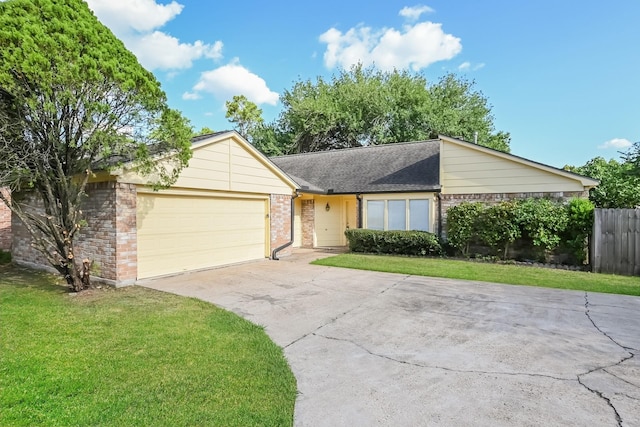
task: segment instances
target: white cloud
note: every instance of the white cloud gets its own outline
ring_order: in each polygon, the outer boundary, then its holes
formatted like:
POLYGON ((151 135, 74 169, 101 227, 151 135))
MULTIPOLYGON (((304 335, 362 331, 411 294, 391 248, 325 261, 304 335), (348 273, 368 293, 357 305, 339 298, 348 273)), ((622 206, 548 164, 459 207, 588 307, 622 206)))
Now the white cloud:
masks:
POLYGON ((411 7, 405 7, 399 11, 399 15, 405 18, 410 21, 417 21, 423 13, 432 13, 435 11, 432 8, 424 5, 418 5, 411 7))
POLYGON ((104 25, 111 29, 137 57, 141 64, 146 68, 152 70, 176 70, 190 68, 193 61, 204 57, 218 59, 222 57, 222 42, 218 41, 210 45, 199 40, 192 43, 185 43, 166 33, 156 30, 180 14, 184 6, 174 1, 165 5, 159 4, 154 0, 87 0, 88 5, 104 25))
POLYGON ((475 71, 480 69, 484 67, 486 65, 483 63, 479 63, 474 65, 470 62, 469 61, 465 61, 458 66, 458 70, 461 71, 475 71))
POLYGON ((210 93, 220 100, 229 100, 235 95, 244 95, 251 101, 259 105, 264 104, 276 105, 279 97, 278 93, 271 91, 268 87, 264 79, 253 73, 239 64, 237 58, 231 63, 212 70, 208 71, 202 73, 198 82, 193 88, 194 93, 205 92, 210 93))
POLYGON ((443 31, 441 24, 429 22, 421 22, 414 25, 406 25, 400 31, 393 28, 385 28, 376 32, 371 27, 361 26, 349 29, 345 34, 335 28, 331 28, 321 35, 319 40, 328 45, 324 54, 325 67, 331 68, 338 66, 346 68, 358 63, 365 65, 375 64, 378 68, 386 70, 410 68, 416 72, 438 61, 451 59, 462 50, 460 39, 443 31))
POLYGON ((200 94, 193 92, 185 92, 184 94, 183 92, 182 99, 185 100, 196 100, 201 98, 200 94))
POLYGON ((597 147, 600 149, 625 149, 630 147, 634 144, 632 142, 626 139, 622 138, 615 138, 605 142, 605 143, 597 147))

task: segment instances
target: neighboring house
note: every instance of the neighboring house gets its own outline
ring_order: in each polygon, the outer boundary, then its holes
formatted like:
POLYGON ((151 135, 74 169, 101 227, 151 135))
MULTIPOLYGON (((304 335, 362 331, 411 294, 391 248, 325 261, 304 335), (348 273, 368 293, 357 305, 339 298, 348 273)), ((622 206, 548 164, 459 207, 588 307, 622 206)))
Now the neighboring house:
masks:
MULTIPOLYGON (((89 185, 87 202, 83 209, 89 223, 76 238, 76 256, 93 260, 94 277, 111 284, 124 285, 140 279, 252 260, 268 258, 274 250, 290 241, 291 219, 291 200, 296 188, 295 183, 235 132, 223 132, 194 138, 192 159, 171 188, 156 192, 144 185, 142 179, 134 173, 101 174, 89 185)), ((46 264, 43 258, 30 244, 31 239, 21 222, 13 218, 13 260, 19 263, 36 266, 46 264)))
MULTIPOLYGON (((302 154, 267 159, 236 132, 230 131, 194 137, 192 158, 172 188, 156 192, 144 185, 140 176, 126 171, 98 174, 88 189, 89 197, 84 208, 88 224, 76 238, 76 256, 94 260, 93 277, 115 285, 131 284, 140 279, 201 269, 286 254, 292 247, 328 247, 346 245, 344 233, 346 228, 413 229, 443 234, 447 209, 464 201, 496 202, 515 198, 548 197, 563 199, 586 196, 597 181, 562 170, 452 138, 302 154)), ((35 267, 46 264, 43 258, 30 244, 31 238, 17 218, 12 218, 12 260, 35 267)))
POLYGON ((490 203, 532 197, 548 197, 565 200, 576 197, 588 197, 588 190, 597 185, 598 181, 502 152, 452 138, 442 136, 435 140, 384 145, 275 157, 270 159, 297 183, 299 197, 295 199, 295 221, 294 246, 311 247, 343 246, 347 243, 343 231, 348 228, 363 228, 383 230, 425 230, 444 236, 446 228, 446 210, 465 201, 480 201, 490 203))

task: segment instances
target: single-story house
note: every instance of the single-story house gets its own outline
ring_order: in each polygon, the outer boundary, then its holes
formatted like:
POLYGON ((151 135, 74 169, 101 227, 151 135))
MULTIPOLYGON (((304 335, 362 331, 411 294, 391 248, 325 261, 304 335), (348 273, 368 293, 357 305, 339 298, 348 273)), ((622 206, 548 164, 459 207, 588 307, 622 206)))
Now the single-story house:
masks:
MULTIPOLYGON (((444 136, 434 140, 394 144, 266 158, 234 130, 194 137, 192 159, 171 188, 159 191, 151 190, 137 174, 125 171, 98 174, 88 188, 89 197, 84 208, 88 223, 77 238, 76 256, 93 259, 93 277, 114 285, 126 285, 141 279, 284 255, 294 247, 329 247, 346 245, 344 233, 346 228, 397 229, 415 229, 444 234, 447 209, 464 201, 498 202, 506 199, 547 196, 562 199, 588 196, 588 190, 598 184, 595 180, 484 147, 444 136)), ((13 260, 19 263, 35 266, 47 264, 30 243, 30 235, 15 216, 11 224, 13 260)))
POLYGON ((477 201, 492 203, 518 198, 543 197, 566 200, 576 197, 588 197, 589 189, 597 185, 599 181, 482 146, 445 136, 433 140, 382 145, 293 155, 270 158, 274 163, 297 183, 299 197, 295 199, 295 217, 294 246, 317 247, 347 245, 344 230, 351 227, 384 230, 423 230, 445 236, 447 209, 465 201, 477 201))

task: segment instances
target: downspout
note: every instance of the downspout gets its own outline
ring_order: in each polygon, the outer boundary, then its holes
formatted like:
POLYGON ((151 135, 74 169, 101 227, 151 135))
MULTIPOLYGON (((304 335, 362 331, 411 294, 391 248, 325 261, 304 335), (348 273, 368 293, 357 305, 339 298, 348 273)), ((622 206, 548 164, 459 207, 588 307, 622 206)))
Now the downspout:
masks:
POLYGON ((362 214, 363 216, 362 196, 361 194, 357 193, 356 195, 357 203, 358 217, 357 224, 357 228, 361 229, 362 227, 363 221, 362 214))
POLYGON ((279 260, 277 253, 282 250, 293 244, 294 238, 294 231, 295 225, 294 227, 295 215, 295 199, 300 196, 298 193, 297 189, 295 193, 291 199, 291 222, 290 237, 290 241, 274 249, 271 254, 271 260, 279 260))
POLYGON ((439 239, 442 239, 443 226, 442 209, 442 200, 441 193, 439 192, 437 193, 438 205, 438 235, 439 239))

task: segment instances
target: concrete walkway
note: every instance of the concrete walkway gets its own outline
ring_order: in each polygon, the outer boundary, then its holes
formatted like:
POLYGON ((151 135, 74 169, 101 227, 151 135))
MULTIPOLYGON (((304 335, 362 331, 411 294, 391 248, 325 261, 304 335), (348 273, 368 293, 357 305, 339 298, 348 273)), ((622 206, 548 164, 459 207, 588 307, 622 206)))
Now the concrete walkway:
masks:
POLYGON ((279 261, 264 261, 142 282, 143 286, 209 301, 261 325, 276 343, 282 346, 298 382, 299 395, 296 403, 295 426, 314 426, 640 426, 640 298, 634 297, 440 279, 314 266, 307 262, 332 253, 298 249, 294 254, 279 261))

